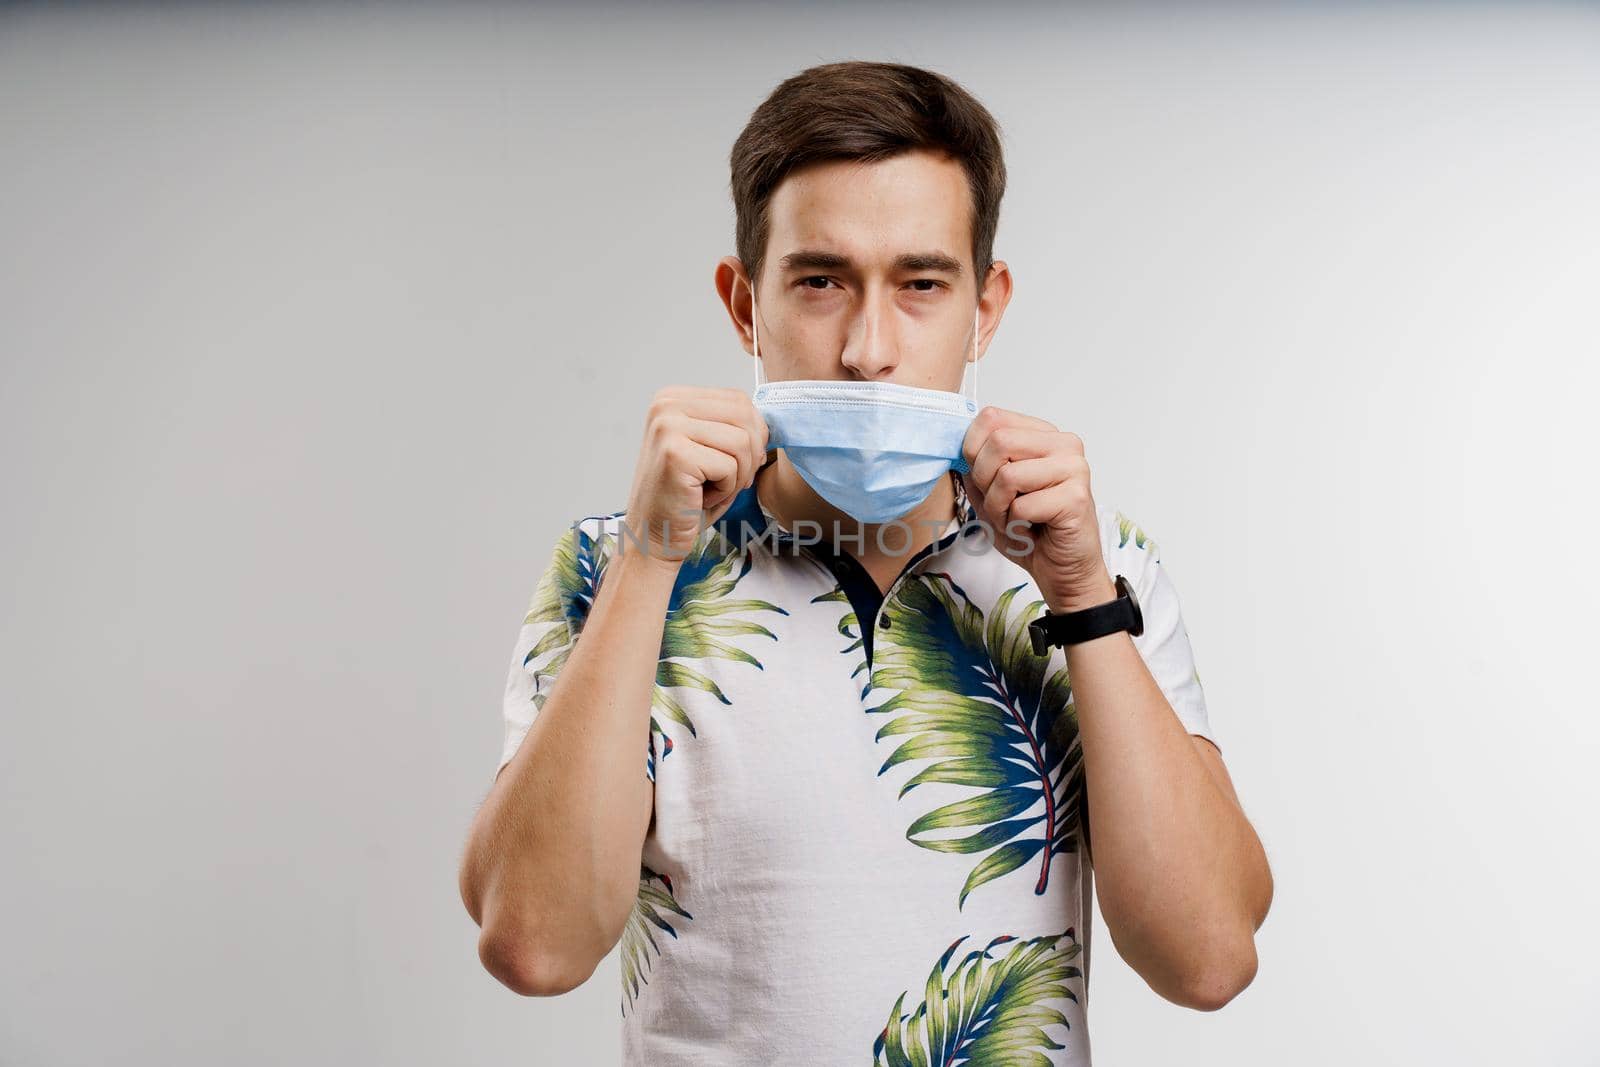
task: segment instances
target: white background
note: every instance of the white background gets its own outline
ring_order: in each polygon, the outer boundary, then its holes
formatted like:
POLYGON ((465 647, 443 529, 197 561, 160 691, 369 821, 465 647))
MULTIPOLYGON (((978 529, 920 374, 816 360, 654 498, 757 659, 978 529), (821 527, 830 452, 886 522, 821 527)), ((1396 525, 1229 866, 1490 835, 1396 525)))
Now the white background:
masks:
POLYGON ((752 373, 711 287, 714 262, 733 248, 726 154, 751 110, 788 73, 833 58, 896 59, 946 71, 986 102, 1003 124, 1011 176, 996 251, 1015 271, 1018 292, 983 364, 981 400, 1043 416, 1084 436, 1096 494, 1149 531, 1178 586, 1218 740, 1277 876, 1255 983, 1219 1013, 1194 1013, 1157 998, 1097 930, 1089 1013, 1097 1064, 1600 1064, 1594 1032, 1597 842, 1595 391, 1600 280, 1600 8, 1538 4, 1102 9, 909 4, 666 8, 324 7, 9 8, 0 17, 0 410, 7 574, 0 726, 0 1063, 603 1064, 617 1061, 619 988, 614 955, 583 988, 553 1001, 515 997, 481 969, 455 875, 465 831, 496 766, 504 670, 534 581, 566 522, 625 505, 645 402, 662 383, 748 384, 752 373))

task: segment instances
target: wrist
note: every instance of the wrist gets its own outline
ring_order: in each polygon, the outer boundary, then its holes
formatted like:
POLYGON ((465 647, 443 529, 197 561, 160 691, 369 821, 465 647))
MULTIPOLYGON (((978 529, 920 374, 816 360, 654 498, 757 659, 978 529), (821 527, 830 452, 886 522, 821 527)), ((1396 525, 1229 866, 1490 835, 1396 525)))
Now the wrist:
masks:
POLYGON ((1068 593, 1047 594, 1045 598, 1048 610, 1054 614, 1063 614, 1086 609, 1116 600, 1119 593, 1114 581, 1108 572, 1103 569, 1092 581, 1081 584, 1068 593))
POLYGON ((630 583, 659 584, 670 588, 675 582, 683 560, 670 558, 651 551, 636 546, 622 548, 608 567, 625 576, 630 583))

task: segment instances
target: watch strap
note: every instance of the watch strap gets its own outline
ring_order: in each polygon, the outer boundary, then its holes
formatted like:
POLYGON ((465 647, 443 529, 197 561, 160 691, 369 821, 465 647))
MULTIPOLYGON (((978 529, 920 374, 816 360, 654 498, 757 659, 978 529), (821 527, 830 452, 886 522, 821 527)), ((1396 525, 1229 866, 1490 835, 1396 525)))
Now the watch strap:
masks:
POLYGON ((1114 579, 1119 595, 1113 600, 1076 611, 1061 613, 1046 612, 1029 623, 1029 635, 1036 655, 1044 655, 1050 646, 1065 646, 1080 643, 1123 630, 1136 637, 1143 633, 1142 614, 1131 583, 1120 573, 1114 579))

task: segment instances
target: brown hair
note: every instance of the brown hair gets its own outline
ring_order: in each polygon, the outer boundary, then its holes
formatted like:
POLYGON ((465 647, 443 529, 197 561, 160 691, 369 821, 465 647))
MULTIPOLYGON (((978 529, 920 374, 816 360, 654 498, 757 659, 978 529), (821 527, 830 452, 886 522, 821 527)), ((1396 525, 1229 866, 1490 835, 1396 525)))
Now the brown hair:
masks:
POLYGON ((733 147, 730 158, 732 194, 736 212, 736 251, 754 283, 761 270, 769 232, 768 203, 773 192, 788 173, 811 163, 840 160, 877 161, 917 149, 941 150, 963 164, 972 197, 972 252, 980 287, 993 261, 993 246, 1006 179, 999 129, 991 113, 961 86, 941 74, 904 64, 853 60, 814 66, 786 79, 757 107, 733 147))

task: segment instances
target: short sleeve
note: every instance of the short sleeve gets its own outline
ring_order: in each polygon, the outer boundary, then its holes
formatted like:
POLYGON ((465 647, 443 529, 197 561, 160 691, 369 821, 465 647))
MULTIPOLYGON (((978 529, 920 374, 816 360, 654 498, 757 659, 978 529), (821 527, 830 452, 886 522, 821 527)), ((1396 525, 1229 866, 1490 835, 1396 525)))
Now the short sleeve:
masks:
POLYGON ((1114 575, 1120 573, 1132 581, 1143 619, 1143 632, 1132 640, 1150 672, 1188 733, 1205 737, 1220 749, 1210 725, 1207 707, 1174 581, 1166 566, 1161 563, 1159 548, 1137 525, 1119 512, 1114 512, 1104 530, 1108 563, 1114 575))
MULTIPOLYGON (((503 696, 503 743, 495 775, 514 757, 551 692, 582 631, 602 581, 611 541, 602 518, 589 518, 573 524, 561 535, 539 579, 514 643, 503 696)), ((651 735, 647 748, 644 773, 654 780, 654 741, 651 735)))

